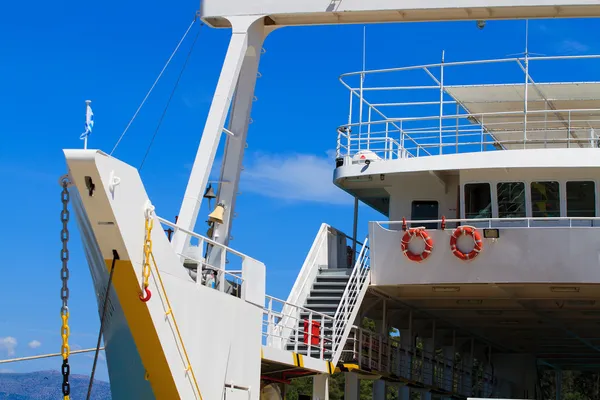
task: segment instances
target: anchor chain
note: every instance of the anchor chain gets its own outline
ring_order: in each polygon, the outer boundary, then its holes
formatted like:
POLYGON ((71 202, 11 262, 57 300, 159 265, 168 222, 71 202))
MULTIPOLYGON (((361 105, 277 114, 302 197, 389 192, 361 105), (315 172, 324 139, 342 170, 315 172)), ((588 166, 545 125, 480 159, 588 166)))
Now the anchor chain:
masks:
POLYGON ((69 258, 69 252, 68 247, 69 235, 68 224, 70 217, 68 206, 70 199, 70 194, 68 190, 68 186, 70 182, 67 175, 61 179, 61 184, 63 188, 61 195, 61 199, 63 206, 61 213, 61 220, 62 224, 61 239, 62 243, 61 258, 62 265, 61 274, 62 285, 61 294, 62 305, 61 310, 61 317, 62 321, 61 332, 62 341, 61 352, 63 359, 62 368, 61 370, 63 379, 62 386, 62 392, 65 400, 70 400, 70 385, 69 380, 70 368, 68 360, 70 353, 70 348, 68 342, 70 334, 70 329, 68 324, 69 314, 68 306, 69 292, 68 284, 69 274, 68 264, 69 258))

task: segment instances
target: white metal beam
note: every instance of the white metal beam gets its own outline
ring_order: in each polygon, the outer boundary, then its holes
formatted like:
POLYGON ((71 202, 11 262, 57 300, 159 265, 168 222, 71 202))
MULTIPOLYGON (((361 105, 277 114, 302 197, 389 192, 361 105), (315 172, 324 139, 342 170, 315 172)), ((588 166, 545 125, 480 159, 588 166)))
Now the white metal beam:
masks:
MULTIPOLYGON (((259 56, 266 33, 263 16, 248 16, 244 17, 231 17, 232 36, 222 69, 190 176, 176 226, 193 231, 196 223, 203 196, 221 137, 223 135, 225 122, 236 86, 239 92, 236 96, 235 115, 232 115, 229 131, 239 137, 233 138, 228 137, 228 146, 227 171, 234 179, 229 183, 221 186, 219 198, 226 203, 226 212, 227 222, 223 224, 226 233, 229 227, 229 221, 240 172, 230 172, 235 168, 239 168, 244 147, 248 120, 255 83, 259 56)), ((173 238, 173 245, 177 253, 183 254, 189 238, 185 232, 176 231, 173 238)), ((228 239, 226 234, 219 240, 228 239)))
POLYGON ((597 0, 430 0, 426 1, 418 0, 255 0, 203 0, 201 4, 201 14, 204 21, 213 27, 229 27, 229 16, 252 15, 268 15, 269 24, 284 26, 289 25, 311 25, 352 23, 356 24, 388 22, 470 20, 542 18, 557 18, 600 17, 600 5, 597 0))

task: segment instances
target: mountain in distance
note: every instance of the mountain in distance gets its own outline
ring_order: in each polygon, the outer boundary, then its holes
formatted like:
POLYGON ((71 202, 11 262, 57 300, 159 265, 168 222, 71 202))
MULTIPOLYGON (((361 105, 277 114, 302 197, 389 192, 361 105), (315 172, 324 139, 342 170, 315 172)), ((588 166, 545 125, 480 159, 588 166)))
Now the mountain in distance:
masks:
MULTIPOLYGON (((0 400, 54 400, 62 398, 62 376, 60 372, 52 370, 50 371, 40 371, 28 373, 0 373, 0 400)), ((86 399, 89 382, 89 376, 71 374, 69 379, 71 391, 71 400, 86 399)), ((94 400, 111 400, 110 386, 108 382, 95 380, 93 385, 91 399, 94 400)))

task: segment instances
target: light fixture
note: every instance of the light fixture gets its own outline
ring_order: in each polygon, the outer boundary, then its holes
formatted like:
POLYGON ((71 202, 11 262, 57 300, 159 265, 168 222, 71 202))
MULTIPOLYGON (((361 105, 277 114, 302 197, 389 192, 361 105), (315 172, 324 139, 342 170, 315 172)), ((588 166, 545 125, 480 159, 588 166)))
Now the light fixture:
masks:
POLYGON ((477 20, 476 23, 477 27, 481 30, 486 26, 486 21, 484 20, 477 20))
POLYGON ((483 232, 484 238, 489 239, 498 239, 499 237, 499 229, 483 229, 483 232))
POLYGON ((460 291, 460 287, 456 286, 435 286, 431 289, 435 292, 458 292, 460 291))

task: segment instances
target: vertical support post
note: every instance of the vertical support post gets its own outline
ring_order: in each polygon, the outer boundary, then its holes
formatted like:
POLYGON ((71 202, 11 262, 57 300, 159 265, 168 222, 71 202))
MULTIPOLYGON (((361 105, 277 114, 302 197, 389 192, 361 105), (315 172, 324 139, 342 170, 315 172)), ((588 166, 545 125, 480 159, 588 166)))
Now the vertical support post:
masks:
MULTIPOLYGON (((367 144, 366 146, 367 150, 370 150, 371 129, 372 107, 370 105, 368 108, 368 116, 367 135, 367 144)), ((384 158, 386 158, 385 155, 384 158)), ((387 141, 386 144, 387 146, 387 141)))
POLYGON ((528 20, 526 20, 526 34, 525 57, 525 76, 524 99, 524 128, 523 137, 524 141, 523 146, 524 150, 526 148, 527 136, 527 123, 528 101, 528 97, 529 75, 529 66, 528 43, 528 20))
POLYGON ((354 209, 353 230, 353 245, 352 249, 353 253, 353 262, 352 269, 357 260, 357 253, 356 255, 357 247, 357 239, 358 217, 358 208, 359 204, 358 197, 354 197, 354 209))
POLYGON ((345 381, 344 400, 359 400, 359 389, 360 381, 356 373, 348 372, 350 373, 345 373, 345 381))
MULTIPOLYGON (((230 219, 234 208, 243 153, 246 143, 246 136, 262 44, 268 32, 265 28, 263 15, 250 17, 231 17, 232 36, 201 139, 194 162, 180 211, 177 226, 190 231, 194 230, 201 204, 203 194, 210 174, 234 92, 235 90, 235 103, 230 118, 230 130, 236 137, 228 138, 223 163, 222 177, 232 178, 227 184, 221 184, 219 192, 219 200, 225 203, 224 223, 215 229, 219 236, 217 242, 227 244, 229 239, 230 219)), ((189 235, 179 229, 175 234, 172 242, 176 253, 183 253, 189 242, 189 235)))
POLYGON ((318 374, 313 377, 313 395, 312 400, 329 400, 329 391, 328 387, 329 379, 329 375, 325 374, 318 374))
POLYGON ((458 153, 459 151, 459 118, 460 106, 458 102, 456 104, 456 137, 455 152, 458 153))
POLYGON ((445 52, 446 51, 442 50, 442 55, 440 69, 440 100, 439 123, 439 154, 442 155, 443 153, 443 117, 444 81, 444 64, 445 52))

